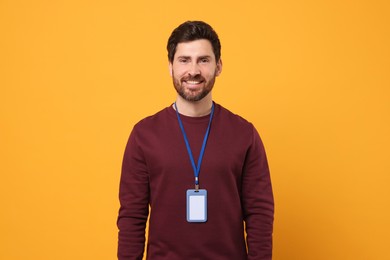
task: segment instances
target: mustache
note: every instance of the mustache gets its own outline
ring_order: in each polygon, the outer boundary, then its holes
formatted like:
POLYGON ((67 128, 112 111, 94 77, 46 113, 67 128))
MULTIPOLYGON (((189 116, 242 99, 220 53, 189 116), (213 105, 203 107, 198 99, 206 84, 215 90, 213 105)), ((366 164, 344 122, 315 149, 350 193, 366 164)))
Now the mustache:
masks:
POLYGON ((182 81, 205 81, 204 77, 201 76, 201 75, 198 75, 194 76, 187 76, 182 78, 182 81))

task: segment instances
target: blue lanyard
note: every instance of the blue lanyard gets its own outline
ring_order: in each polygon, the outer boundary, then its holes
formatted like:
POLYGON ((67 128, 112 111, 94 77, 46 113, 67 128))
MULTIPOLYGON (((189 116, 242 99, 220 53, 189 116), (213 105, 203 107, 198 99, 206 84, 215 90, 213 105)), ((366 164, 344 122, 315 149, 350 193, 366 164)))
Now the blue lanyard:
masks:
POLYGON ((174 104, 178 120, 184 139, 190 159, 194 171, 195 181, 195 189, 198 190, 199 188, 199 176, 200 168, 205 150, 206 145, 210 130, 212 120, 214 112, 214 102, 212 105, 208 127, 205 134, 202 146, 198 160, 198 162, 197 166, 196 166, 192 152, 190 146, 186 133, 177 108, 176 101, 174 104))

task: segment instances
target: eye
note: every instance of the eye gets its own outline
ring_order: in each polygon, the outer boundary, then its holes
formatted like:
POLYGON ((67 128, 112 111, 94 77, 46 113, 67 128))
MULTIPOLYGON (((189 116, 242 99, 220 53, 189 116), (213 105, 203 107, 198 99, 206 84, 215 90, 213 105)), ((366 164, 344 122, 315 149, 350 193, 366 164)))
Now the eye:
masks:
POLYGON ((188 63, 189 59, 187 58, 180 58, 177 60, 181 63, 188 63))
POLYGON ((200 58, 200 63, 208 63, 209 61, 209 59, 207 58, 202 58, 201 60, 200 58))

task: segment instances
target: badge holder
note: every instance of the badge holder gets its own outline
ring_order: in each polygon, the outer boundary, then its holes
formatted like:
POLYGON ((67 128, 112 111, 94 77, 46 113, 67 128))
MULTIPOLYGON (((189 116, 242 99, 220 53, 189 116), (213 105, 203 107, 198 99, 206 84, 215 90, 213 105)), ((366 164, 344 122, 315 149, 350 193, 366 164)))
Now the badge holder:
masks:
POLYGON ((206 222, 207 220, 207 190, 203 189, 190 189, 188 190, 187 191, 187 222, 206 222))

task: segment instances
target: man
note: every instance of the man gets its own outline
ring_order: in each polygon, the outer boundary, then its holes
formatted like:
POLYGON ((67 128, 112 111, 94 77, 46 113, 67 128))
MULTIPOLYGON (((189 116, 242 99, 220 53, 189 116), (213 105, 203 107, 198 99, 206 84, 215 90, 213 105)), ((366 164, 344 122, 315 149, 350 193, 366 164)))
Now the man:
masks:
POLYGON ((189 21, 182 24, 172 32, 167 44, 170 73, 178 95, 175 103, 152 116, 144 119, 135 125, 128 142, 124 156, 120 186, 120 208, 118 220, 119 235, 118 256, 119 260, 142 259, 144 250, 146 223, 150 212, 147 252, 147 259, 156 260, 209 260, 229 259, 233 260, 254 259, 268 260, 272 258, 273 196, 268 166, 263 145, 258 134, 253 125, 212 101, 212 91, 216 78, 222 72, 221 47, 217 34, 208 24, 198 21, 189 21), (247 236, 245 240, 244 225, 247 236))

